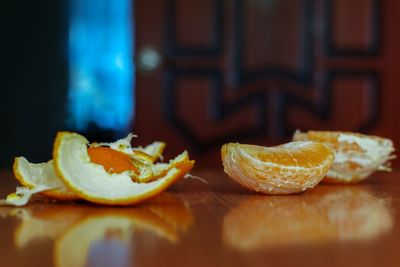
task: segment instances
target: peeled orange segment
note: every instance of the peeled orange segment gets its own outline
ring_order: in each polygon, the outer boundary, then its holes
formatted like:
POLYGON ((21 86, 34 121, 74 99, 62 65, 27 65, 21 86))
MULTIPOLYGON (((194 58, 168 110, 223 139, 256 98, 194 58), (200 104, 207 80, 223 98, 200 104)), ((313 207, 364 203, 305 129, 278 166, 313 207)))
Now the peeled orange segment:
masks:
POLYGON ((267 194, 287 194, 301 192, 318 184, 332 165, 334 160, 334 154, 329 148, 322 144, 309 141, 304 141, 300 142, 292 142, 282 145, 274 147, 266 147, 233 143, 226 144, 222 148, 222 159, 224 167, 224 171, 231 177, 245 187, 255 191, 267 194))
POLYGON ((106 171, 102 165, 91 162, 87 147, 88 143, 86 138, 76 133, 64 132, 59 132, 56 138, 53 151, 54 165, 58 175, 70 189, 83 199, 100 204, 117 205, 125 205, 137 203, 145 200, 161 192, 185 175, 194 166, 194 161, 190 161, 187 152, 183 152, 173 160, 174 166, 170 169, 161 177, 156 180, 146 183, 138 183, 133 181, 129 171, 111 174, 106 171))
POLYGON ((53 161, 51 160, 45 163, 30 163, 26 158, 22 157, 16 157, 14 161, 13 169, 16 179, 25 187, 33 189, 42 186, 44 186, 50 189, 45 191, 40 192, 41 194, 54 199, 63 200, 71 200, 78 199, 78 197, 75 193, 68 189, 64 183, 57 175, 54 168, 53 161))
POLYGON ((392 154, 394 151, 393 142, 388 139, 375 136, 349 132, 321 131, 309 131, 305 133, 296 130, 293 137, 293 141, 304 140, 309 140, 323 143, 331 148, 335 154, 335 160, 332 168, 328 171, 327 176, 323 181, 328 182, 336 182, 340 183, 357 182, 366 178, 377 170, 390 171, 389 161, 396 157, 392 154))

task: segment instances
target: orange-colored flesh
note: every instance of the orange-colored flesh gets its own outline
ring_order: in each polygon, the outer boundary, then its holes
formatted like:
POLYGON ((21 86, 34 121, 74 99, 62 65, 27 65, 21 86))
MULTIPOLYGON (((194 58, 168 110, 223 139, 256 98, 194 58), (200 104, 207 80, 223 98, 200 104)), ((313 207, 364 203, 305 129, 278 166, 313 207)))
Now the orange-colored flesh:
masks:
POLYGON ((113 149, 108 147, 88 147, 88 153, 93 163, 98 164, 103 166, 107 172, 112 173, 120 173, 126 171, 133 171, 138 174, 137 168, 132 164, 130 157, 122 152, 113 149))
POLYGON ((317 131, 309 131, 307 134, 309 140, 312 140, 318 142, 328 142, 332 144, 336 144, 338 143, 338 139, 339 133, 337 132, 318 131, 317 131))
POLYGON ((362 135, 356 133, 340 132, 317 131, 309 131, 307 134, 307 140, 310 140, 323 143, 328 145, 328 144, 334 149, 339 150, 339 149, 343 152, 349 152, 353 151, 358 152, 363 152, 363 149, 356 143, 339 142, 338 138, 340 134, 344 134, 362 137, 362 135))
POLYGON ((280 166, 293 166, 310 167, 318 165, 323 163, 327 157, 332 153, 323 146, 308 147, 293 149, 287 149, 283 148, 275 147, 271 149, 248 145, 241 145, 241 148, 248 153, 253 157, 258 159, 263 162, 270 162, 280 166))
POLYGON ((222 147, 222 158, 225 172, 232 178, 245 187, 255 191, 270 194, 286 194, 297 193, 313 187, 324 177, 334 161, 334 155, 331 149, 319 143, 306 142, 306 143, 290 143, 274 147, 265 147, 253 145, 235 144, 231 143, 227 144, 222 147))

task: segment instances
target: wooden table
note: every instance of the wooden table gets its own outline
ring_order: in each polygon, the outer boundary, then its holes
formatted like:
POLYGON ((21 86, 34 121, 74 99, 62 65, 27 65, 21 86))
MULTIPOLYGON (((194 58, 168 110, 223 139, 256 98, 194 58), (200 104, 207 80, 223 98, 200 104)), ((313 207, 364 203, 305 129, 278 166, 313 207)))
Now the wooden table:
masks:
MULTIPOLYGON (((84 202, 62 202, 54 203, 38 200, 22 208, 0 207, 0 266, 66 266, 70 267, 87 266, 309 266, 400 266, 400 172, 376 174, 364 183, 353 185, 321 185, 303 194, 287 196, 266 196, 247 191, 232 181, 220 170, 194 170, 193 174, 201 176, 208 181, 208 185, 198 180, 186 179, 177 184, 167 192, 143 204, 130 207, 108 207, 92 205, 84 202)), ((11 171, 1 171, 0 192, 2 198, 15 187, 11 171)))

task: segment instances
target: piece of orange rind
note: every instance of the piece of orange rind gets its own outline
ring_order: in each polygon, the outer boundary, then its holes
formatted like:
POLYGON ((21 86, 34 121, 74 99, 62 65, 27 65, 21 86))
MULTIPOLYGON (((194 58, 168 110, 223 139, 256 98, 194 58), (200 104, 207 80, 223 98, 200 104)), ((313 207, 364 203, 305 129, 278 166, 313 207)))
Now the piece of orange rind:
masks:
POLYGON ((78 196, 66 187, 62 180, 57 176, 54 169, 53 160, 43 163, 33 163, 29 162, 26 158, 22 157, 16 157, 14 161, 13 167, 13 171, 16 178, 24 187, 31 188, 36 188, 42 185, 49 187, 50 189, 39 193, 50 198, 60 200, 74 200, 79 198, 78 196))
POLYGON ((54 143, 53 153, 54 159, 44 163, 32 163, 23 157, 15 157, 13 168, 15 177, 22 185, 16 189, 15 193, 9 194, 5 200, 0 200, 0 205, 7 205, 22 206, 28 203, 33 195, 38 194, 57 200, 72 200, 81 199, 100 204, 115 205, 128 205, 141 202, 158 194, 187 174, 192 168, 194 164, 186 150, 168 163, 156 163, 157 160, 162 158, 162 153, 166 144, 162 142, 156 142, 144 147, 132 147, 130 141, 134 135, 130 134, 124 138, 112 143, 95 143, 91 144, 82 136, 76 133, 68 132, 59 132, 54 143))
POLYGON ((184 176, 193 166, 194 162, 189 159, 187 152, 183 152, 172 161, 174 166, 167 171, 163 176, 153 181, 146 183, 141 183, 133 181, 132 174, 128 172, 116 173, 111 174, 105 171, 103 166, 91 162, 87 150, 88 142, 86 138, 76 133, 68 132, 58 132, 54 145, 53 154, 55 169, 58 175, 70 189, 83 199, 94 203, 110 205, 128 205, 141 202, 161 192, 184 176))

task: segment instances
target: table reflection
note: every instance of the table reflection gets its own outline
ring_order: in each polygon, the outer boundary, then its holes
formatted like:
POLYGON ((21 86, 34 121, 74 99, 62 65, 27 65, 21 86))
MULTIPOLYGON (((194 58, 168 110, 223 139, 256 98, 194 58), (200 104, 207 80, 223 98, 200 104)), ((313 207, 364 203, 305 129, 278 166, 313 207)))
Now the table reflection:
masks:
POLYGON ((315 190, 301 195, 281 196, 256 196, 248 198, 227 214, 224 219, 222 233, 224 243, 232 247, 243 250, 249 250, 272 246, 346 240, 366 240, 375 238, 391 230, 393 226, 394 220, 389 205, 390 200, 378 197, 365 189, 348 186, 321 186, 315 190))
POLYGON ((14 233, 15 248, 22 249, 29 244, 45 239, 50 239, 54 241, 54 257, 55 265, 59 267, 66 266, 128 266, 132 264, 131 259, 134 252, 135 233, 159 239, 166 240, 170 243, 175 244, 179 241, 181 237, 194 222, 194 218, 188 206, 181 200, 168 193, 164 193, 142 205, 131 207, 103 207, 84 205, 66 205, 50 204, 32 205, 22 208, 1 208, 0 217, 14 217, 20 220, 14 233))
POLYGON ((14 241, 15 245, 18 249, 22 249, 31 243, 41 239, 49 239, 53 240, 59 237, 64 231, 88 212, 88 207, 83 206, 53 205, 39 206, 38 205, 22 208, 16 208, 9 210, 8 215, 17 218, 21 220, 14 233, 14 241))

